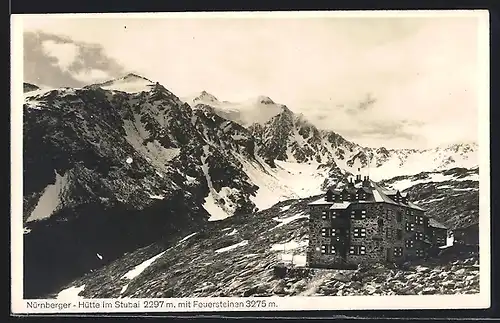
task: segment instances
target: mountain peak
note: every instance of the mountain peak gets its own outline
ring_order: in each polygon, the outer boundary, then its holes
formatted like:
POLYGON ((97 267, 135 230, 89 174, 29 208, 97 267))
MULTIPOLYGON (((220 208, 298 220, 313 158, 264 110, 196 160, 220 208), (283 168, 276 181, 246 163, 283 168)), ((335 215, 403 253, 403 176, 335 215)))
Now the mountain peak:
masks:
POLYGON ((218 99, 213 95, 204 90, 192 101, 214 102, 218 102, 218 99))
POLYGON ((128 74, 121 78, 121 79, 126 80, 144 80, 153 83, 152 81, 147 78, 134 73, 128 73, 128 74))
POLYGON ((275 104, 275 103, 272 99, 267 96, 258 96, 257 99, 257 103, 267 105, 275 104))

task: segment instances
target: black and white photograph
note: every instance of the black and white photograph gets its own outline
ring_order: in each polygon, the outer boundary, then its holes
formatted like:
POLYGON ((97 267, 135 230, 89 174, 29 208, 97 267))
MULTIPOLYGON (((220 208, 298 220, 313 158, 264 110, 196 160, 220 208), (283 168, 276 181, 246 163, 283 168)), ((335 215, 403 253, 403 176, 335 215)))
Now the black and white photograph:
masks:
POLYGON ((459 11, 255 12, 112 14, 59 14, 15 15, 12 19, 12 167, 11 260, 13 309, 21 313, 239 311, 420 308, 488 308, 490 299, 489 81, 488 11, 459 11))

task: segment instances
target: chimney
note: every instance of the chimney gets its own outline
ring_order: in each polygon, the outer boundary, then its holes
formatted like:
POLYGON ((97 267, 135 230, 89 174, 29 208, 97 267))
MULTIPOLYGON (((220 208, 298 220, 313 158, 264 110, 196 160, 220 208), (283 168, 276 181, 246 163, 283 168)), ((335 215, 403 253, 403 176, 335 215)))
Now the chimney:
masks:
POLYGON ((370 176, 364 176, 363 183, 363 187, 368 187, 370 186, 369 177, 370 176))

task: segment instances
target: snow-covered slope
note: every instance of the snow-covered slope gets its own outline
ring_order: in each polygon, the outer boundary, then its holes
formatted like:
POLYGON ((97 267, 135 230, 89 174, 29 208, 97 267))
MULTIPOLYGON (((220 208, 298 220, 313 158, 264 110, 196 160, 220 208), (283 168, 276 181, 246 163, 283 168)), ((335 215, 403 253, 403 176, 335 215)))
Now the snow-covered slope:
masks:
POLYGON ((421 172, 417 174, 409 176, 398 176, 381 182, 381 184, 389 188, 397 189, 410 195, 416 204, 428 210, 429 214, 446 225, 451 229, 463 227, 479 222, 479 169, 475 167, 473 168, 454 168, 441 171, 427 172, 421 172))
POLYGON ((105 82, 97 85, 104 89, 109 90, 121 91, 129 93, 135 93, 145 91, 149 91, 155 84, 150 80, 141 76, 131 73, 123 77, 105 82))
POLYGON ((328 177, 328 169, 321 168, 319 163, 303 163, 276 161, 276 165, 273 169, 259 157, 257 161, 240 160, 243 166, 245 172, 253 183, 259 187, 255 196, 251 198, 259 210, 267 209, 278 202, 290 199, 303 198, 322 193, 322 185, 326 177, 328 177))

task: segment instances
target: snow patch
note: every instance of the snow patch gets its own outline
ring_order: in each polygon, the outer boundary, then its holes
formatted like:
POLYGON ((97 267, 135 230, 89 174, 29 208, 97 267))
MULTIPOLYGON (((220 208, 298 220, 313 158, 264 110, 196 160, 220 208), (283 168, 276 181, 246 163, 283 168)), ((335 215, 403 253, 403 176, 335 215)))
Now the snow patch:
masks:
POLYGON ((120 292, 120 296, 121 295, 127 290, 128 286, 128 284, 127 284, 123 286, 120 292))
POLYGON ((428 203, 440 201, 444 199, 444 197, 439 197, 441 198, 437 198, 428 200, 420 201, 419 204, 426 204, 428 203))
POLYGON ((215 250, 216 253, 220 253, 229 251, 237 248, 243 246, 248 245, 248 240, 244 240, 236 244, 226 247, 215 250))
POLYGON ((204 202, 203 206, 205 209, 211 216, 208 221, 216 221, 224 219, 230 216, 230 215, 225 212, 220 206, 217 202, 216 204, 214 197, 210 194, 205 198, 205 204, 204 202))
POLYGON ((125 278, 131 280, 138 276, 148 267, 155 261, 165 253, 166 251, 163 252, 147 260, 136 266, 131 270, 122 276, 122 278, 125 278))
POLYGON ((275 244, 271 246, 271 250, 274 251, 282 251, 291 250, 303 247, 308 245, 308 241, 290 241, 285 243, 279 244, 275 244))
POLYGON ((56 297, 56 299, 66 301, 71 301, 77 299, 83 299, 84 297, 79 296, 79 292, 80 293, 85 289, 85 285, 84 285, 77 287, 73 286, 60 291, 56 297))
POLYGON ((452 234, 448 236, 446 241, 446 245, 438 248, 443 249, 453 246, 454 242, 454 235, 452 234))
POLYGON ((164 164, 169 162, 175 158, 180 154, 180 148, 165 148, 156 140, 155 140, 148 142, 145 146, 145 147, 151 156, 158 161, 159 161, 164 164))
POLYGON ((469 180, 478 181, 479 179, 477 174, 472 175, 462 178, 457 178, 453 175, 445 175, 438 173, 430 174, 428 178, 416 180, 406 179, 400 180, 390 185, 391 188, 402 191, 412 186, 423 183, 439 182, 452 181, 462 181, 469 180))
POLYGON ((207 182, 209 188, 209 192, 207 197, 205 197, 205 203, 202 205, 211 216, 208 221, 216 221, 224 219, 233 215, 236 207, 236 205, 231 201, 230 196, 238 194, 238 190, 227 187, 222 187, 219 193, 213 187, 209 172, 209 166, 206 160, 209 154, 209 145, 203 146, 204 153, 201 158, 202 165, 201 167, 207 182))
POLYGON ((179 244, 187 240, 197 234, 197 232, 193 232, 195 233, 189 234, 189 235, 185 237, 180 240, 179 240, 178 244, 179 244))
POLYGON ((293 199, 304 198, 322 193, 321 186, 328 175, 328 171, 325 169, 318 170, 319 163, 298 163, 279 161, 275 161, 277 168, 272 168, 260 158, 256 158, 256 162, 250 161, 240 156, 236 155, 243 167, 244 172, 247 174, 251 182, 259 187, 255 196, 250 197, 251 201, 261 210, 269 208, 278 202, 293 199))
POLYGON ((309 215, 304 213, 305 212, 301 212, 299 213, 294 215, 286 218, 280 218, 276 217, 272 219, 280 222, 278 225, 268 230, 269 231, 288 224, 294 221, 304 218, 309 218, 309 215))
POLYGON ((149 198, 153 199, 157 199, 162 200, 164 199, 164 196, 160 195, 149 195, 149 198))
POLYGON ((479 175, 477 174, 473 174, 466 177, 457 179, 455 180, 459 181, 468 181, 466 180, 475 181, 479 181, 479 175))
MULTIPOLYGON (((151 134, 149 132, 142 123, 139 116, 135 115, 133 120, 124 120, 123 128, 126 134, 125 138, 130 145, 150 162, 156 169, 156 174, 161 177, 163 177, 162 172, 167 172, 166 164, 179 155, 180 151, 180 148, 165 148, 156 140, 150 141, 151 134), (146 139, 148 140, 146 144, 143 143, 146 139)), ((162 114, 158 112, 159 113, 154 113, 154 117, 162 126, 168 124, 167 118, 162 114)))
POLYGON ((186 181, 189 184, 198 184, 198 182, 197 178, 189 176, 190 175, 185 175, 186 181))
POLYGON ((43 101, 35 100, 30 100, 25 102, 26 106, 30 109, 38 110, 42 110, 46 107, 44 107, 45 103, 43 101))
POLYGON ((281 207, 281 209, 279 209, 283 212, 284 211, 288 211, 286 210, 290 209, 291 205, 289 205, 281 207))
MULTIPOLYGON (((437 147, 439 148, 416 151, 410 150, 389 151, 389 156, 381 156, 375 153, 373 158, 369 163, 369 174, 371 179, 375 181, 379 181, 392 178, 396 176, 402 176, 421 173, 423 170, 430 171, 439 171, 456 167, 472 168, 478 166, 477 153, 474 149, 468 152, 458 152, 452 151, 447 147, 437 147), (380 162, 381 166, 375 166, 380 162)), ((352 166, 347 165, 347 161, 360 152, 363 149, 354 149, 352 153, 347 153, 344 159, 335 158, 335 162, 342 168, 356 174, 358 167, 365 168, 360 165, 358 158, 352 166)), ((345 152, 349 150, 343 148, 345 152)))
POLYGON ((457 188, 453 189, 453 191, 477 191, 480 189, 476 188, 457 188))
POLYGON ((227 236, 231 236, 236 234, 238 231, 239 230, 233 229, 233 231, 230 231, 232 232, 226 234, 227 236))
POLYGON ((302 267, 306 266, 306 257, 307 256, 303 255, 288 253, 284 253, 280 255, 280 257, 281 261, 286 262, 292 263, 293 264, 297 267, 302 267))
POLYGON ((68 177, 65 173, 62 177, 54 170, 56 176, 55 183, 47 185, 38 201, 37 205, 28 218, 27 222, 45 219, 51 216, 62 202, 64 193, 67 187, 68 177))
POLYGON ((99 86, 103 89, 108 90, 112 90, 130 93, 146 92, 150 90, 152 85, 154 85, 152 82, 141 78, 134 78, 136 77, 128 78, 127 77, 112 81, 107 84, 99 86))
POLYGON ((254 253, 250 254, 246 254, 244 257, 248 258, 253 257, 259 256, 259 254, 255 254, 254 253))

